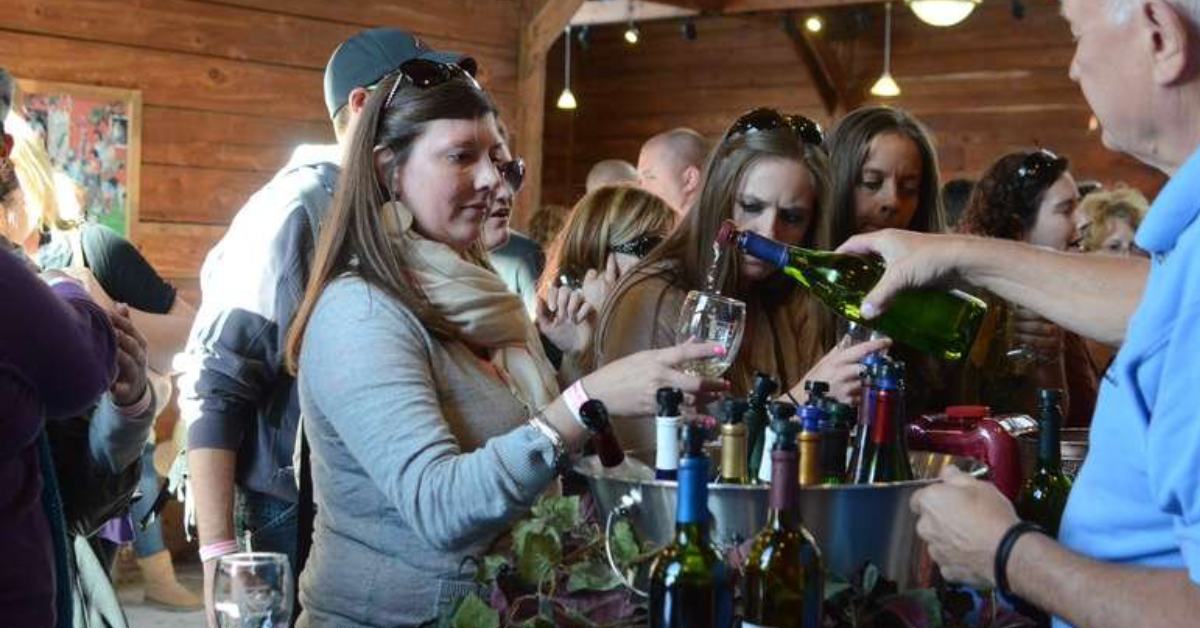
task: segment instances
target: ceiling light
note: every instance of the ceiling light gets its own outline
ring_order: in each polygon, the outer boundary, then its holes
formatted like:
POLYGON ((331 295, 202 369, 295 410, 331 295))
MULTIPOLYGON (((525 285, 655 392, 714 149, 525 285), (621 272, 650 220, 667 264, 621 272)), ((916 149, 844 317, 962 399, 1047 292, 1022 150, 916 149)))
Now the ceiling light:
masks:
POLYGON ((577 101, 570 88, 570 68, 571 66, 570 55, 572 39, 571 40, 570 25, 565 28, 564 45, 565 52, 564 75, 564 88, 557 100, 556 105, 558 109, 565 110, 575 110, 577 107, 577 101))
POLYGON ((915 15, 922 21, 933 26, 944 27, 952 26, 964 21, 983 0, 906 0, 906 2, 915 15))
POLYGON ((872 95, 888 98, 898 96, 901 92, 900 88, 892 76, 890 70, 892 15, 892 5, 889 1, 885 6, 885 35, 884 58, 884 72, 869 90, 872 95))
POLYGON ((824 27, 824 23, 820 16, 812 15, 805 20, 805 28, 812 33, 818 33, 822 31, 824 27))

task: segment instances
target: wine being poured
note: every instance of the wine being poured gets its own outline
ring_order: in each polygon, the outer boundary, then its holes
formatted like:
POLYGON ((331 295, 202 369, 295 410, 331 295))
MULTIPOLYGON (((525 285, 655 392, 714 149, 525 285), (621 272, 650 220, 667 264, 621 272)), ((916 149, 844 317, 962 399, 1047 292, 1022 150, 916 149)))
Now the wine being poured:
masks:
POLYGON ((716 240, 773 265, 805 287, 818 299, 851 322, 865 324, 915 348, 948 360, 958 360, 966 355, 974 341, 986 312, 986 304, 977 298, 957 290, 946 291, 919 289, 904 291, 896 295, 890 307, 878 317, 869 321, 863 319, 860 309, 863 299, 884 274, 885 264, 878 258, 811 250, 784 244, 748 231, 739 231, 731 221, 725 221, 716 240))

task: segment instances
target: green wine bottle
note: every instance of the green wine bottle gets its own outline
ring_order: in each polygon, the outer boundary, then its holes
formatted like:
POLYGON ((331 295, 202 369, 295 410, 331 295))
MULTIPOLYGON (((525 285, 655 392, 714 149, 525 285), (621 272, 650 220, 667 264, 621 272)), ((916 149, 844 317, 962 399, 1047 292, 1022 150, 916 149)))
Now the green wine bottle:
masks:
POLYGON ((820 553, 811 535, 803 526, 800 512, 797 439, 800 423, 782 420, 772 422, 772 429, 777 435, 772 453, 772 475, 768 524, 755 536, 745 567, 743 598, 743 627, 777 627, 818 628, 822 625, 823 575, 820 553))
POLYGON ((1017 511, 1021 518, 1037 524, 1053 537, 1057 537, 1062 516, 1072 484, 1071 479, 1062 472, 1060 444, 1060 428, 1062 420, 1061 400, 1064 392, 1059 389, 1040 389, 1038 393, 1039 415, 1039 446, 1037 471, 1024 483, 1016 503, 1017 511))
POLYGON ((709 515, 707 505, 707 483, 709 475, 709 461, 704 452, 705 429, 690 422, 684 428, 684 455, 679 464, 675 539, 656 556, 651 569, 650 602, 650 626, 658 628, 725 628, 733 626, 733 595, 732 572, 722 558, 712 547, 709 536, 709 515))
POLYGON ((766 428, 770 422, 767 406, 769 398, 779 387, 778 383, 767 374, 759 372, 755 375, 752 390, 747 400, 749 405, 744 417, 747 429, 748 471, 751 477, 763 479, 766 474, 761 471, 761 464, 765 449, 764 444, 766 440, 766 428))
POLYGON ((774 265, 811 291, 813 295, 849 321, 866 325, 917 349, 948 360, 958 360, 969 352, 986 312, 986 304, 979 299, 957 290, 945 291, 921 289, 905 291, 897 294, 888 309, 875 319, 867 321, 862 318, 860 308, 863 299, 883 275, 886 265, 878 258, 810 250, 781 243, 748 231, 738 231, 732 222, 726 221, 718 235, 718 241, 735 246, 744 253, 774 265))

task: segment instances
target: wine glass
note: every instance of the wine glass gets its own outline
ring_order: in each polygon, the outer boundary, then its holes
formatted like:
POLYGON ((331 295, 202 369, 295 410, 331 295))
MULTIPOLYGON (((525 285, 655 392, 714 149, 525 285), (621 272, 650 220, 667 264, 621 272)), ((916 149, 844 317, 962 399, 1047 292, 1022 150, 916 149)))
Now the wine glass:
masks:
POLYGON ((281 553, 259 552, 245 552, 225 555, 219 559, 214 588, 214 608, 220 628, 283 628, 290 625, 293 597, 293 583, 290 566, 287 556, 281 553))
POLYGON ((687 294, 681 310, 678 330, 680 337, 703 342, 717 342, 725 348, 725 354, 689 361, 681 367, 687 373, 704 377, 715 378, 724 373, 733 362, 740 347, 745 325, 746 311, 744 302, 706 292, 692 291, 687 294))

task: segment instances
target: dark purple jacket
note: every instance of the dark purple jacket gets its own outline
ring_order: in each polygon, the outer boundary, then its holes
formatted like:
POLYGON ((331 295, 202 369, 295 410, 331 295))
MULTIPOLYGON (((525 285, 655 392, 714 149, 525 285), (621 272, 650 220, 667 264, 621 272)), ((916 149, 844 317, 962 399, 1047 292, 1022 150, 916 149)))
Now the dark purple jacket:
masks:
POLYGON ((49 288, 10 252, 0 250, 0 624, 38 628, 55 625, 55 584, 54 559, 49 526, 42 504, 42 478, 37 443, 44 421, 84 414, 115 378, 115 339, 106 314, 75 282, 62 282, 49 288))

